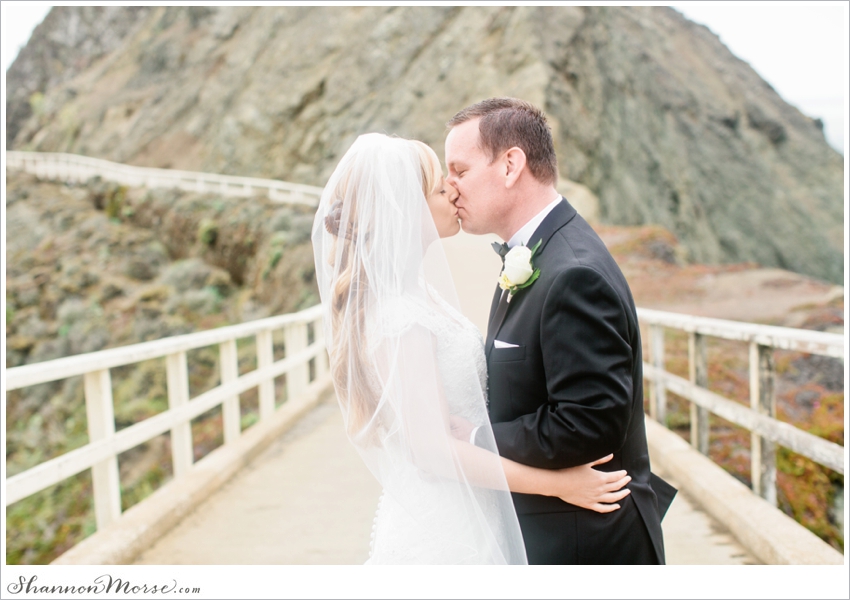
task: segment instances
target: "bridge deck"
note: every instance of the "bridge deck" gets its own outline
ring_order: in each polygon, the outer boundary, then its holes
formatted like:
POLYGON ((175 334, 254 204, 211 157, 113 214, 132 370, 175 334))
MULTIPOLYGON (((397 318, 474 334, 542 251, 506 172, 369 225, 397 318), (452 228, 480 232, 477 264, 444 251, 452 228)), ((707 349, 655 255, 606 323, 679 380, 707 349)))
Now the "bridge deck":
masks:
MULTIPOLYGON (((371 526, 380 489, 345 436, 339 409, 334 399, 322 404, 166 536, 139 557, 138 564, 358 564, 368 559, 371 526)), ((757 562, 719 524, 704 513, 686 493, 680 492, 663 522, 668 564, 752 564, 757 562)), ((463 311, 482 331, 486 329, 487 314, 500 264, 487 239, 461 234, 444 242, 463 311)))

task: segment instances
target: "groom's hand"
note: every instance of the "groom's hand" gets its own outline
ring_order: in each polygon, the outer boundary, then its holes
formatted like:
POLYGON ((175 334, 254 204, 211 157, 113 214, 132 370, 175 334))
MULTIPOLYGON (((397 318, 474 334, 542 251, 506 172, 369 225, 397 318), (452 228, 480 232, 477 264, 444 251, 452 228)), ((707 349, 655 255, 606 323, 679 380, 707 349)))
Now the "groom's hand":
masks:
POLYGON ((455 415, 449 416, 451 432, 452 436, 463 441, 469 441, 472 432, 474 428, 474 425, 465 419, 455 415))

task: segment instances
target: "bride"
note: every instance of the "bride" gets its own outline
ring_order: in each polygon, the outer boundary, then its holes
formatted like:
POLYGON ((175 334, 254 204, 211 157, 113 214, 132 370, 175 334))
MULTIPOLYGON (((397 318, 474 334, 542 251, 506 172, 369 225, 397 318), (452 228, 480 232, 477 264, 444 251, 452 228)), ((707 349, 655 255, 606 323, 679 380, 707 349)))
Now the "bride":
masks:
POLYGON ((550 495, 599 512, 611 512, 629 492, 624 486, 631 479, 622 471, 607 473, 590 468, 611 457, 584 466, 560 470, 535 469, 498 456, 487 413, 487 372, 481 332, 461 313, 440 239, 459 231, 454 188, 445 184, 435 152, 421 142, 375 134, 360 135, 337 166, 323 192, 312 233, 319 290, 325 307, 324 328, 333 380, 349 438, 383 488, 373 530, 369 564, 526 564, 526 555, 510 492, 550 495), (451 417, 460 417, 480 428, 476 445, 452 436, 451 417))

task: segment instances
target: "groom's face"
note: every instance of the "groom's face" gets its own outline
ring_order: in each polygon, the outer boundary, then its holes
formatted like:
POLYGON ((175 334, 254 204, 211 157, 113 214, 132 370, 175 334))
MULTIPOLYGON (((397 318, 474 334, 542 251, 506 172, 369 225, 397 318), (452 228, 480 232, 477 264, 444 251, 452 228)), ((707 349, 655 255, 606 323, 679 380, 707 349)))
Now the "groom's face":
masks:
POLYGON ((447 182, 458 190, 458 196, 455 202, 464 231, 473 234, 485 234, 499 231, 498 223, 506 206, 504 199, 506 190, 501 172, 501 163, 499 159, 491 162, 488 155, 481 149, 478 130, 479 119, 473 119, 453 127, 446 138, 445 155, 448 171, 447 182))

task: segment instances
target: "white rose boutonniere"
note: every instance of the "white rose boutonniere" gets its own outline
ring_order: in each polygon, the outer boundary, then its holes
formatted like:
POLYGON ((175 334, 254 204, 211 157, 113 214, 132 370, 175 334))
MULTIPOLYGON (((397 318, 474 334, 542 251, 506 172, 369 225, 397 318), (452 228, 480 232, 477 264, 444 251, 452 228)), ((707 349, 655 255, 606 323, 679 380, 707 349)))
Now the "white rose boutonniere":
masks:
POLYGON ((523 245, 515 246, 505 255, 504 266, 499 279, 500 289, 509 291, 508 302, 512 299, 513 295, 519 290, 530 286, 540 276, 540 269, 533 266, 533 257, 543 240, 539 240, 532 249, 523 245))

